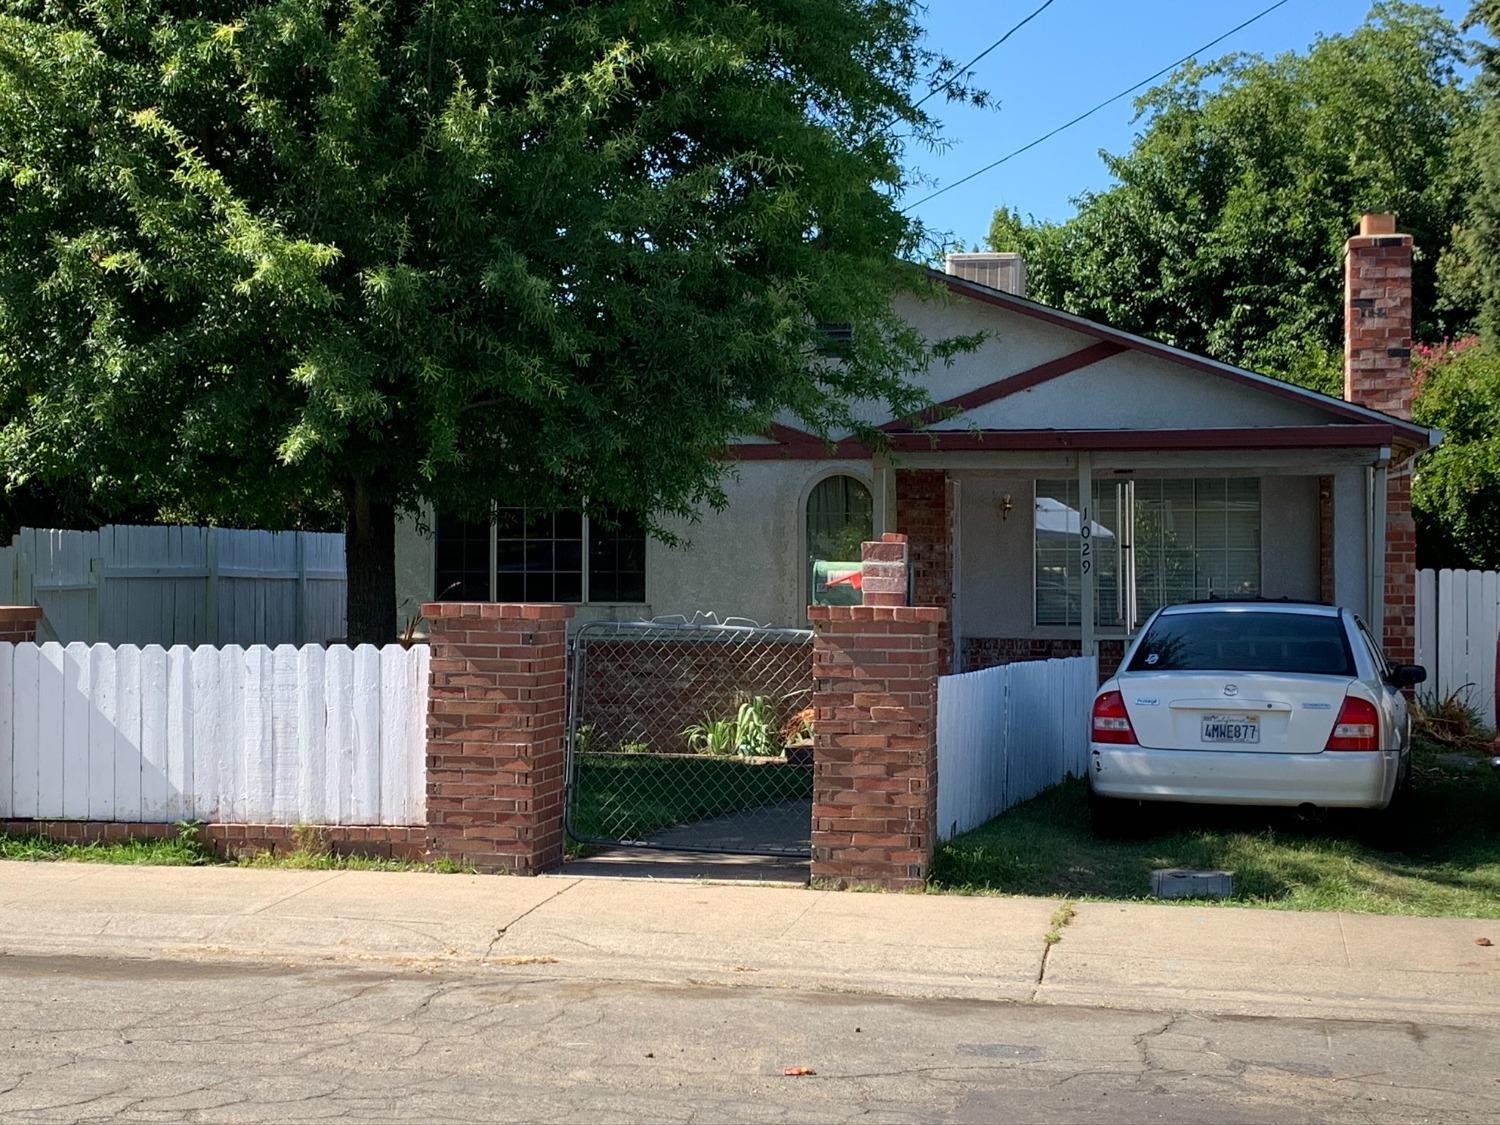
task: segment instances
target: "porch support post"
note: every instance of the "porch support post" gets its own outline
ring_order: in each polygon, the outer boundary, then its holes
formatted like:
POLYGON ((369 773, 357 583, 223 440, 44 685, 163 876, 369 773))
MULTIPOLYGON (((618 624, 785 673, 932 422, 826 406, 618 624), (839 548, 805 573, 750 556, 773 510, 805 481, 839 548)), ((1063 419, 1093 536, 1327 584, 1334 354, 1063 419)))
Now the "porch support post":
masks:
POLYGON ((1081 655, 1086 656, 1097 656, 1097 649, 1095 634, 1095 595, 1094 552, 1092 542, 1092 466, 1090 452, 1080 452, 1077 456, 1079 504, 1080 595, 1081 655))
POLYGON ((1385 585, 1387 522, 1388 468, 1383 461, 1370 470, 1369 515, 1367 525, 1369 537, 1367 547, 1368 573, 1367 586, 1369 607, 1367 623, 1372 634, 1384 644, 1385 628, 1385 585))
POLYGON ((899 530, 897 525, 895 474, 887 455, 876 453, 872 459, 873 481, 873 532, 876 539, 885 533, 899 530))

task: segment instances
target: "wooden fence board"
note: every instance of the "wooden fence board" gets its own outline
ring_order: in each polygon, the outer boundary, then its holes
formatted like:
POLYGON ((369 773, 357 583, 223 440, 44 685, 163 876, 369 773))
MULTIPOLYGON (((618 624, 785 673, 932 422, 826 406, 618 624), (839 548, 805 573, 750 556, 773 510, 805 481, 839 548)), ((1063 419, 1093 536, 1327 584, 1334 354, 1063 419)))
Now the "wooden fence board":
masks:
POLYGON ((1097 663, 1092 657, 1020 662, 979 671, 940 677, 938 687, 938 834, 943 840, 974 827, 1069 776, 1082 776, 1087 765, 1089 704, 1097 686, 1097 663))
POLYGON ((0 816, 158 822, 192 819, 277 823, 422 824, 425 819, 426 648, 288 646, 211 647, 56 644, 0 644, 0 816))
POLYGON ((1416 616, 1419 662, 1428 669, 1429 681, 1422 690, 1444 695, 1458 693, 1494 726, 1496 719, 1495 680, 1497 635, 1500 631, 1500 571, 1423 570, 1418 574, 1416 616))
POLYGON ((34 602, 45 610, 38 639, 120 644, 260 644, 326 642, 344 634, 344 538, 338 534, 179 527, 112 525, 90 532, 23 528, 0 554, 0 602, 34 602))

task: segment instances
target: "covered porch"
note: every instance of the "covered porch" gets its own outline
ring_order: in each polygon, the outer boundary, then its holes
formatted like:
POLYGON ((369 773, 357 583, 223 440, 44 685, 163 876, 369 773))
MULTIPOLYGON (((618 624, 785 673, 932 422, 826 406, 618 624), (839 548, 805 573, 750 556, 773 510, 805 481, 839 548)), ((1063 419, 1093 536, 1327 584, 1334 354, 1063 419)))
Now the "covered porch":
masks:
POLYGON ((1334 426, 1299 435, 1282 430, 1146 433, 1131 431, 1034 435, 944 435, 935 448, 899 450, 873 464, 876 531, 900 530, 910 537, 915 603, 945 606, 950 614, 943 643, 945 670, 966 671, 1020 660, 1098 654, 1104 674, 1114 670, 1128 641, 1156 609, 1166 604, 1206 598, 1259 597, 1333 601, 1356 610, 1380 636, 1386 621, 1387 499, 1393 470, 1389 427, 1334 426))

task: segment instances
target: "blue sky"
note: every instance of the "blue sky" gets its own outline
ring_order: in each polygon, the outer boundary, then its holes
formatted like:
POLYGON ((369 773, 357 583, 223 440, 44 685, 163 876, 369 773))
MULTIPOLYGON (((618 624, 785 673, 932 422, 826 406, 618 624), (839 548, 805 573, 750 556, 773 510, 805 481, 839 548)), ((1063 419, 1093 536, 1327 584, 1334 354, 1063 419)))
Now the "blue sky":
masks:
MULTIPOLYGON (((944 152, 913 151, 910 161, 936 183, 907 195, 913 201, 1016 148, 1100 101, 1137 82, 1264 9, 1272 0, 1055 0, 1052 5, 975 66, 975 83, 999 101, 999 110, 938 105, 950 147, 944 152)), ((967 245, 981 243, 994 208, 1003 203, 1040 218, 1060 220, 1073 213, 1070 200, 1084 190, 1107 187, 1110 181, 1098 151, 1125 152, 1135 134, 1131 96, 996 169, 914 210, 932 229, 952 235, 967 245)), ((1235 50, 1268 54, 1305 49, 1318 34, 1344 33, 1362 23, 1371 6, 1368 0, 1294 0, 1204 54, 1210 59, 1235 50)), ((1037 0, 927 0, 928 45, 962 62, 975 55, 1041 3, 1037 0)), ((1470 8, 1470 0, 1436 0, 1447 16, 1458 23, 1470 8)))

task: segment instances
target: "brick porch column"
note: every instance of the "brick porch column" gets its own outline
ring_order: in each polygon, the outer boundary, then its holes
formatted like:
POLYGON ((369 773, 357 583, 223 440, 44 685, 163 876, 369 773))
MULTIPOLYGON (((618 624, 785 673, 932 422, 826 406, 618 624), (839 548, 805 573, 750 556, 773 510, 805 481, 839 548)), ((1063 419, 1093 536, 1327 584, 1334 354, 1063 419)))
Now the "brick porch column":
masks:
POLYGON ((37 625, 43 614, 42 608, 35 606, 0 606, 0 643, 15 643, 34 642, 36 638, 37 625))
MULTIPOLYGON (((1364 214, 1359 234, 1348 240, 1346 250, 1345 359, 1345 400, 1410 420, 1415 387, 1410 366, 1413 315, 1412 272, 1413 236, 1397 233, 1394 214, 1364 214)), ((1411 463, 1391 464, 1387 487, 1387 538, 1385 547, 1384 648, 1393 661, 1410 664, 1415 658, 1415 527, 1411 509, 1410 486, 1411 463)))
POLYGON ((425 604, 421 611, 431 624, 426 761, 429 853, 489 871, 531 875, 562 863, 563 850, 563 799, 565 779, 566 625, 574 610, 569 606, 446 602, 425 604))
MULTIPOLYGON (((953 534, 954 518, 952 486, 945 471, 934 469, 896 469, 895 474, 897 516, 896 525, 909 537, 909 563, 912 574, 913 599, 917 605, 949 609, 953 590, 953 534)), ((941 671, 946 673, 951 667, 952 638, 945 612, 940 653, 941 671)))
POLYGON ((923 885, 928 875, 935 845, 937 764, 936 747, 936 683, 939 672, 940 628, 947 615, 940 607, 866 606, 813 606, 808 611, 814 633, 814 767, 811 877, 815 880, 877 885, 891 890, 923 885))

